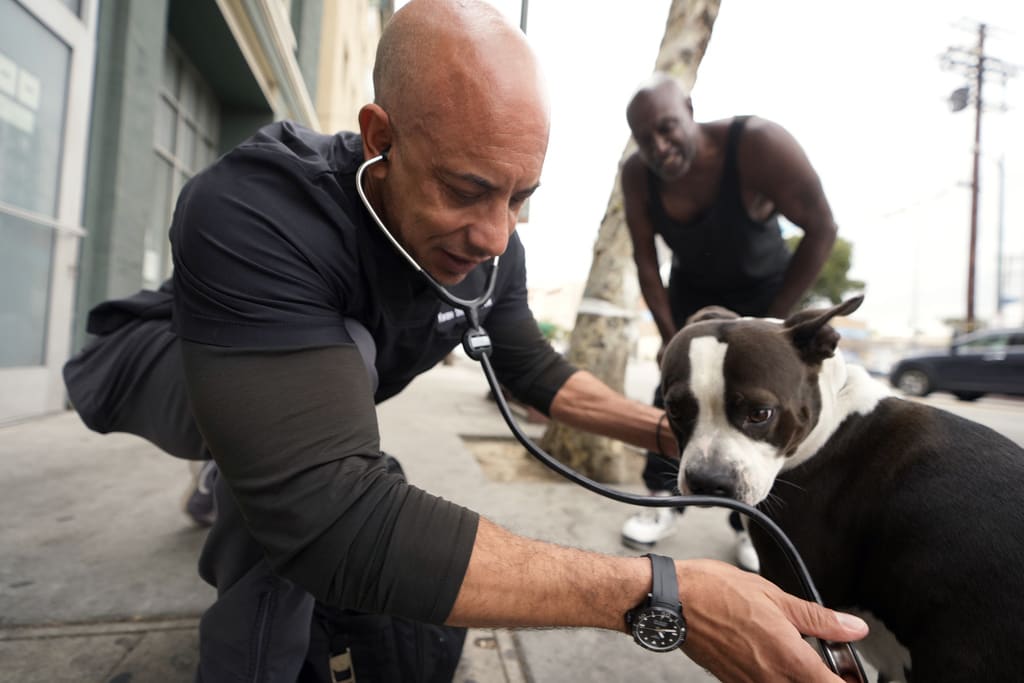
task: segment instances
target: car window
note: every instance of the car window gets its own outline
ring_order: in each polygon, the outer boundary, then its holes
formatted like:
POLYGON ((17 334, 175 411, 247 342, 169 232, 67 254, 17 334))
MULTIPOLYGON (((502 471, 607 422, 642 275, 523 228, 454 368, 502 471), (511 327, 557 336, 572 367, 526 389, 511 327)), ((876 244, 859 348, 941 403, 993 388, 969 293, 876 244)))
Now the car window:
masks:
POLYGON ((979 337, 963 341, 956 346, 956 353, 962 355, 968 355, 988 353, 1001 350, 1005 350, 1008 345, 1010 337, 1009 333, 999 333, 979 337))
POLYGON ((1009 344, 1013 351, 1019 352, 1024 351, 1024 332, 1019 332, 1011 335, 1010 338, 1009 344))

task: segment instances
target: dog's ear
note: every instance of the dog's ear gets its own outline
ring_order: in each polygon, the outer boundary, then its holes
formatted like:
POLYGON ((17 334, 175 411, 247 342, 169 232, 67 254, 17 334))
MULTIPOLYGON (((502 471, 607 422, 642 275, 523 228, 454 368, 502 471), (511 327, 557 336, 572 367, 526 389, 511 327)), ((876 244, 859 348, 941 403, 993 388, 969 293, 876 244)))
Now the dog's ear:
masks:
POLYGON ((740 316, 736 313, 726 308, 719 306, 707 306, 700 309, 694 313, 685 320, 684 326, 699 322, 710 320, 729 320, 738 319, 740 316))
POLYGON ((861 306, 864 297, 861 295, 847 300, 829 309, 805 310, 792 315, 783 324, 784 331, 805 361, 811 364, 819 364, 834 354, 840 335, 828 324, 834 317, 851 313, 861 306))

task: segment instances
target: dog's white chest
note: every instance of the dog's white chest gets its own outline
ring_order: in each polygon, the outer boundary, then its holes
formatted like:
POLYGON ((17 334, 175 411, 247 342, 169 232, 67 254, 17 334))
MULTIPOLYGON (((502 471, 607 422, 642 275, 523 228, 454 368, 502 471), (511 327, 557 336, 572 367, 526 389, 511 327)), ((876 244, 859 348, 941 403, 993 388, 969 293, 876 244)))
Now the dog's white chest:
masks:
POLYGON ((901 644, 893 633, 871 612, 852 609, 843 609, 864 619, 869 626, 870 632, 867 638, 854 644, 857 649, 869 663, 877 669, 881 674, 894 683, 905 683, 907 679, 906 672, 911 670, 911 656, 909 650, 901 644))

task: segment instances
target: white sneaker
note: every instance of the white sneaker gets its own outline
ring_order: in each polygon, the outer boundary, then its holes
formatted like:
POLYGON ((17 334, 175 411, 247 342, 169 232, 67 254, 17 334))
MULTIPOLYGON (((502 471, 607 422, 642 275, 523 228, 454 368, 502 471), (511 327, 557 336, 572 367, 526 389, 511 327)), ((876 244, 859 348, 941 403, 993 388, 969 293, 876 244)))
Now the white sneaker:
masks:
POLYGON ((629 517, 624 524, 621 532, 623 544, 628 547, 641 550, 650 549, 659 541, 673 534, 675 530, 677 514, 672 508, 664 507, 646 507, 629 517))
POLYGON ((758 573, 760 568, 759 558, 747 531, 741 531, 736 533, 736 560, 739 567, 747 571, 758 573))
POLYGON ((184 507, 185 512, 198 527, 211 527, 215 521, 217 513, 216 501, 213 489, 218 473, 217 466, 213 460, 188 462, 192 472, 193 482, 186 496, 184 507))

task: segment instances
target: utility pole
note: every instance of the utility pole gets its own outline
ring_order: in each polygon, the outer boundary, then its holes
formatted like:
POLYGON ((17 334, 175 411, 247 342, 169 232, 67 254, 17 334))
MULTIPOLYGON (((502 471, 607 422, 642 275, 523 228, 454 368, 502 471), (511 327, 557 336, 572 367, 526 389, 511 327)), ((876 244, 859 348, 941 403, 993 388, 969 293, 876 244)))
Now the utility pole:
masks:
POLYGON ((973 103, 975 112, 974 138, 972 156, 971 204, 966 313, 964 331, 969 332, 975 328, 975 274, 980 188, 980 161, 982 116, 984 109, 983 88, 987 74, 1001 75, 1005 79, 1015 74, 1015 69, 1004 61, 985 54, 985 41, 988 29, 986 24, 980 22, 977 26, 977 44, 974 48, 949 47, 941 58, 943 69, 960 71, 968 80, 968 84, 953 91, 949 98, 952 111, 956 112, 967 108, 968 104, 973 103))
POLYGON ((998 162, 998 182, 997 247, 996 280, 996 316, 1001 320, 1002 310, 1006 299, 1003 288, 1004 284, 1004 256, 1003 252, 1004 246, 1005 195, 1005 158, 1001 155, 998 162))

